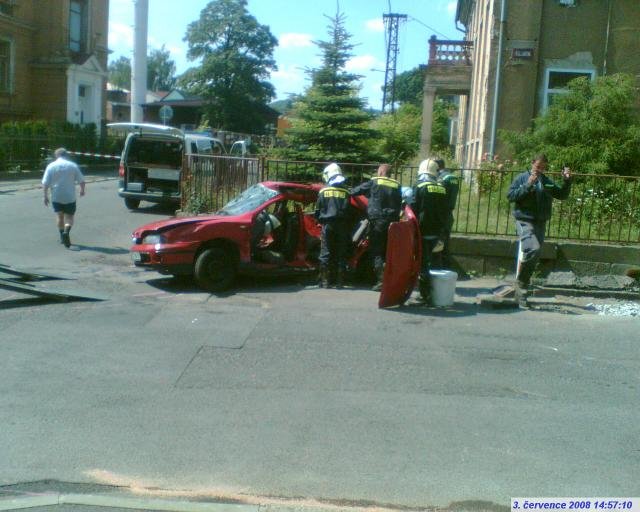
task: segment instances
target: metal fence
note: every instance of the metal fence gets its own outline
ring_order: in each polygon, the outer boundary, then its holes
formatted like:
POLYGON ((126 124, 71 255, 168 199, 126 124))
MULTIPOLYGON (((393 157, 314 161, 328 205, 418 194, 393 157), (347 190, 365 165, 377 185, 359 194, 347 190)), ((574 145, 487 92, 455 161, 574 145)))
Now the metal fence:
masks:
MULTIPOLYGON (((600 241, 635 244, 640 242, 640 178, 612 175, 574 174, 571 195, 566 201, 554 201, 554 210, 551 221, 547 225, 548 238, 584 241, 600 241)), ((190 156, 185 158, 182 188, 183 209, 196 212, 216 211, 250 184, 265 181, 320 182, 322 169, 328 162, 307 162, 252 158, 190 156)), ((515 236, 514 218, 511 214, 512 206, 507 199, 508 188, 519 171, 491 169, 452 169, 460 178, 460 189, 455 213, 454 232, 462 234, 508 236, 515 236)), ((353 187, 376 173, 377 164, 340 163, 348 185, 353 187)), ((393 176, 406 188, 416 184, 417 166, 405 166, 395 169, 393 176)), ((550 178, 560 181, 560 176, 549 172, 550 178)))
POLYGON ((0 171, 8 171, 16 169, 29 170, 39 170, 44 168, 51 157, 55 148, 64 147, 79 154, 74 155, 74 161, 79 164, 105 163, 100 157, 93 157, 81 153, 106 153, 120 155, 124 142, 124 137, 104 137, 98 140, 93 137, 82 138, 77 135, 54 134, 50 136, 44 135, 40 136, 30 135, 0 135, 0 171))
POLYGON ((198 155, 184 155, 181 177, 181 209, 196 213, 210 212, 219 210, 230 200, 249 186, 264 180, 262 170, 263 160, 258 158, 247 158, 220 156, 198 155))
MULTIPOLYGON (((623 243, 640 243, 640 178, 614 175, 603 175, 574 173, 571 192, 568 199, 561 201, 554 200, 552 218, 547 224, 547 238, 584 241, 599 241, 623 243)), ((511 181, 522 171, 474 169, 458 170, 461 185, 455 216, 454 230, 459 233, 485 235, 515 235, 515 225, 511 212, 512 206, 506 197, 511 181)), ((557 183, 561 181, 560 174, 548 173, 557 183)))

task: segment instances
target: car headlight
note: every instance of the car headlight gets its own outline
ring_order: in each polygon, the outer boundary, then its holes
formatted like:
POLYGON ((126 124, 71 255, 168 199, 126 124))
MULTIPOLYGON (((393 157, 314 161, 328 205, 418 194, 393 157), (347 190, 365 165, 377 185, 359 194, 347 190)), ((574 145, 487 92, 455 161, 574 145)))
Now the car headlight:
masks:
POLYGON ((162 235, 158 234, 151 234, 144 236, 141 243, 144 244, 152 244, 152 245, 164 243, 165 241, 164 237, 162 235))

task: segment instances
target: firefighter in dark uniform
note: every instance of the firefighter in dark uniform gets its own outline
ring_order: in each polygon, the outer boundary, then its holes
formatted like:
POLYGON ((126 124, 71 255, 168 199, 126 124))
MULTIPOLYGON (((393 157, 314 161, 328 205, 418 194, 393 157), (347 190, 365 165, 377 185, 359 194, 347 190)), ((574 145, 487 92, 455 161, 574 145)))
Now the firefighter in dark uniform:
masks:
POLYGON ((391 167, 387 164, 383 164, 378 167, 377 176, 351 190, 352 196, 363 195, 368 198, 368 206, 367 211, 369 222, 369 231, 370 253, 372 258, 377 281, 373 288, 376 292, 381 290, 383 277, 389 224, 399 220, 402 201, 401 184, 388 176, 391 167))
POLYGON ((439 167, 438 180, 445 187, 449 211, 446 234, 444 240, 444 248, 441 254, 441 267, 447 269, 451 269, 450 242, 450 238, 454 222, 454 211, 456 207, 459 190, 459 178, 454 174, 445 168, 444 160, 440 159, 435 159, 439 167))
POLYGON ((418 172, 418 181, 414 191, 413 210, 419 222, 422 241, 422 263, 419 281, 419 290, 423 300, 427 303, 431 301, 430 270, 435 253, 442 251, 447 230, 449 213, 446 190, 443 184, 438 181, 438 175, 439 167, 435 160, 430 159, 421 161, 418 172))
POLYGON ((319 192, 315 210, 315 217, 322 226, 321 241, 321 248, 319 258, 320 264, 319 287, 326 288, 333 286, 339 288, 343 287, 347 252, 349 240, 349 221, 350 197, 349 190, 342 186, 345 180, 340 168, 336 163, 332 163, 323 169, 323 178, 327 185, 319 192))

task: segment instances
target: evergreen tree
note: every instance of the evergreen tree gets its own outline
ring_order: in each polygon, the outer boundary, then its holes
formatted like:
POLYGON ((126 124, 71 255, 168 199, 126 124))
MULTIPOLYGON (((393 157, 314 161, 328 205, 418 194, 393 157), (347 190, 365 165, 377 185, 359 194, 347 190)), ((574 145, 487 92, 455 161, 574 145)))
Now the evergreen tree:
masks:
POLYGON ((319 161, 364 162, 372 160, 371 140, 376 133, 368 127, 371 117, 364 109, 365 101, 358 96, 359 88, 356 83, 360 76, 346 71, 345 67, 353 48, 349 41, 351 37, 344 28, 344 15, 338 12, 335 18, 327 17, 331 22, 328 26, 329 40, 313 42, 321 49, 322 67, 307 71, 311 78, 311 85, 296 104, 291 128, 287 137, 289 146, 287 157, 297 159, 319 161))

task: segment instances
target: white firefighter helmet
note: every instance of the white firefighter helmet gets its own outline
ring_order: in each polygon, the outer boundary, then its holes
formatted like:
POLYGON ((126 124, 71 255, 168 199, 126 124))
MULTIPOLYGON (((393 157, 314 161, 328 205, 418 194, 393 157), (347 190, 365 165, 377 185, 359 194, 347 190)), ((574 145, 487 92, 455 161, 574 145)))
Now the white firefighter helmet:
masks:
POLYGON ((327 183, 334 177, 342 174, 341 169, 339 165, 335 163, 331 163, 325 167, 322 174, 323 180, 327 183))
POLYGON ((426 159, 421 162, 419 166, 418 173, 418 177, 424 177, 428 175, 435 177, 437 177, 439 169, 438 163, 433 159, 426 159))

